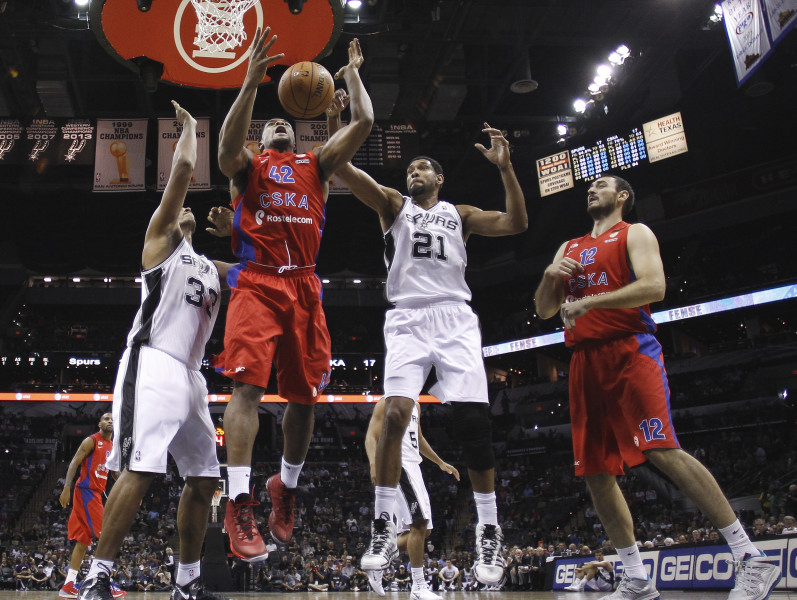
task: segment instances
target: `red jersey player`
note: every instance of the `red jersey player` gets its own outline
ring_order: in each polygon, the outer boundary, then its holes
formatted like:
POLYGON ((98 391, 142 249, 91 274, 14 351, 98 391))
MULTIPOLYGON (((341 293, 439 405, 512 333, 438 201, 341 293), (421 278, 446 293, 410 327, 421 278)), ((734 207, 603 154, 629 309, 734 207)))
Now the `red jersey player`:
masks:
MULTIPOLYGON (((76 581, 83 560, 92 540, 100 537, 102 527, 103 509, 102 495, 106 488, 109 471, 106 467, 106 460, 112 449, 113 422, 111 413, 104 413, 98 424, 99 431, 84 439, 71 461, 68 468, 63 489, 59 499, 63 508, 69 505, 72 482, 79 468, 80 473, 72 495, 73 506, 68 523, 68 538, 75 541, 68 572, 66 580, 59 592, 60 598, 76 598, 78 593, 76 581)), ((113 597, 120 597, 126 594, 117 588, 113 597)))
POLYGON ((543 320, 559 314, 566 328, 565 343, 573 349, 569 375, 570 408, 576 474, 584 476, 598 514, 624 565, 624 576, 616 591, 605 599, 618 600, 652 600, 660 596, 652 579, 648 577, 635 541, 632 517, 615 477, 624 473, 624 464, 634 466, 649 460, 669 477, 721 531, 730 546, 739 571, 728 600, 764 600, 780 579, 780 568, 765 561, 763 554, 752 544, 713 476, 699 461, 680 449, 670 418, 669 390, 661 347, 654 334, 657 328, 650 316, 649 303, 664 299, 665 279, 657 238, 645 224, 628 224, 622 219, 633 208, 634 192, 627 180, 608 174, 593 181, 587 193, 587 209, 594 223, 591 233, 562 244, 543 276, 535 294, 536 310, 543 320))
POLYGON ((227 449, 229 486, 225 520, 233 553, 247 560, 260 560, 267 551, 253 519, 249 480, 252 449, 258 428, 257 407, 269 380, 272 363, 276 368, 279 394, 288 401, 282 424, 284 443, 281 472, 268 479, 267 487, 273 505, 269 523, 272 537, 287 544, 292 537, 294 493, 313 431, 315 399, 330 379, 330 340, 321 303, 321 284, 314 272, 314 261, 319 249, 330 175, 351 159, 370 132, 373 122, 373 107, 357 72, 363 61, 358 40, 349 44, 349 63, 334 76, 345 80, 351 99, 351 124, 330 138, 318 151, 295 154, 295 134, 290 124, 281 118, 267 121, 261 138, 262 153, 255 157, 245 144, 258 84, 263 80, 268 65, 283 55, 267 55, 277 38, 268 29, 255 35, 245 81, 220 130, 218 158, 221 171, 229 177, 233 209, 233 249, 240 262, 226 276, 232 292, 228 310, 223 353, 213 362, 218 371, 235 380, 234 390, 223 419, 228 441, 227 449))

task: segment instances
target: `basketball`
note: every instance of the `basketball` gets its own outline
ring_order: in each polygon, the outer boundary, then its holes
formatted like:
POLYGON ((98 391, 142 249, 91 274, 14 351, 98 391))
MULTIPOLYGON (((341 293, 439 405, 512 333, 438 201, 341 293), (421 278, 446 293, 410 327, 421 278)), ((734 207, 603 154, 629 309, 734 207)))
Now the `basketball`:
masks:
POLYGON ((332 76, 326 68, 314 62, 304 61, 295 64, 285 71, 280 80, 278 87, 278 94, 280 102, 285 111, 295 118, 302 119, 314 118, 322 113, 328 107, 332 100, 334 92, 334 84, 332 76))

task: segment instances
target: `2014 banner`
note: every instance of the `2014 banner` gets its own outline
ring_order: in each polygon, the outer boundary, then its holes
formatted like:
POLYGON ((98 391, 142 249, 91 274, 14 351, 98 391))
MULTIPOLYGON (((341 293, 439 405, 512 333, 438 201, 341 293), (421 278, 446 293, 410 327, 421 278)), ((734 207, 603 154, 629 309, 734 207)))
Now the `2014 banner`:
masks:
MULTIPOLYGON (((160 118, 158 122, 158 164, 157 191, 163 191, 169 178, 174 153, 182 131, 182 127, 176 119, 170 118, 160 118)), ((210 174, 209 149, 209 139, 210 123, 208 118, 199 118, 196 125, 197 155, 193 176, 188 189, 193 190, 207 190, 211 189, 210 174)))

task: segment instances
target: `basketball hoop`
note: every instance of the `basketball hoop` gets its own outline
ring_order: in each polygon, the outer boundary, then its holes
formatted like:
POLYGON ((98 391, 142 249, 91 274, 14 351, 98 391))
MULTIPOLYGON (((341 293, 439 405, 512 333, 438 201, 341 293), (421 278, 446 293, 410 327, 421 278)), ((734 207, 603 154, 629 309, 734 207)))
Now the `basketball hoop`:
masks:
POLYGON ((193 57, 222 58, 232 58, 236 55, 230 51, 240 46, 247 37, 243 23, 243 16, 259 0, 191 0, 198 18, 197 33, 193 44, 199 49, 193 51, 193 57))

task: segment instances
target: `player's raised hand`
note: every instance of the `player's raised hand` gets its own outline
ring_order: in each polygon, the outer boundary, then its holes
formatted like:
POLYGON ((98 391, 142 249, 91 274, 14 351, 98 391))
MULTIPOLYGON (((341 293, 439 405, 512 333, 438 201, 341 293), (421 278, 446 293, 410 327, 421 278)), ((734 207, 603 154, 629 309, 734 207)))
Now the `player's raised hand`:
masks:
POLYGON ((350 99, 345 89, 339 88, 335 90, 332 101, 325 111, 328 118, 337 116, 348 106, 350 99))
POLYGON ((175 100, 170 100, 175 110, 176 114, 176 119, 180 125, 186 126, 184 124, 193 122, 194 125, 196 125, 196 121, 190 113, 185 109, 180 106, 175 100))
POLYGON ((354 38, 350 43, 348 49, 349 63, 345 66, 338 70, 334 77, 337 80, 344 76, 347 70, 359 70, 364 61, 358 38, 354 38))
POLYGON ((207 220, 214 226, 205 228, 207 232, 216 237, 227 237, 231 235, 234 212, 228 208, 219 206, 211 208, 207 220))
POLYGON ((485 122, 482 132, 487 133, 490 137, 490 145, 489 149, 480 143, 476 143, 475 146, 488 160, 500 168, 508 167, 510 163, 510 154, 509 143, 500 130, 491 127, 485 122))
POLYGON ((257 29, 250 50, 249 63, 246 78, 247 81, 257 84, 261 83, 265 76, 268 66, 272 63, 283 58, 285 53, 269 56, 269 52, 271 48, 277 40, 276 34, 269 39, 270 27, 266 27, 264 31, 257 29))

